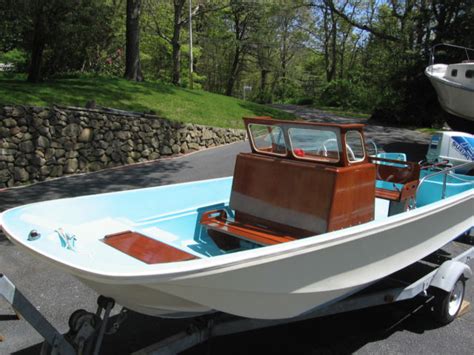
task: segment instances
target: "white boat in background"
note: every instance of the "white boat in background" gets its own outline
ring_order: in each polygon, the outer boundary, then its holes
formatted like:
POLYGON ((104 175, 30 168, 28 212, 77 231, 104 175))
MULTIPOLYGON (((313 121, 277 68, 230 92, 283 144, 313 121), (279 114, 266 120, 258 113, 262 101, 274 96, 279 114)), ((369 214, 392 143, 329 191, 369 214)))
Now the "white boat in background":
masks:
POLYGON ((149 315, 165 317, 190 317, 216 310, 248 318, 275 319, 291 318, 342 299, 434 252, 473 226, 474 194, 474 177, 427 169, 420 174, 421 167, 414 163, 367 156, 362 124, 322 124, 251 117, 246 121, 252 152, 238 154, 233 177, 35 203, 5 211, 0 216, 0 224, 6 235, 21 248, 77 278, 100 294, 112 298, 125 307, 149 315))
POLYGON ((469 55, 471 51, 474 58, 474 49, 458 46, 443 44, 437 44, 431 50, 430 65, 426 68, 425 73, 431 82, 437 93, 439 102, 444 110, 448 113, 447 122, 453 129, 473 133, 474 129, 474 62, 469 55), (467 59, 459 63, 451 64, 435 64, 435 49, 441 46, 446 46, 464 50, 466 55, 467 59))

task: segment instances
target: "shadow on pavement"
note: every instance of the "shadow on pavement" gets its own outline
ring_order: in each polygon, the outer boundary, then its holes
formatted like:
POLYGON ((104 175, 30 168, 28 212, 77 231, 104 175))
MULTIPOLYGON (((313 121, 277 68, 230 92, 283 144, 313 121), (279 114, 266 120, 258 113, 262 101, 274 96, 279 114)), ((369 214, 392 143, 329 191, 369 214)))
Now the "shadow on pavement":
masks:
MULTIPOLYGON (((403 302, 393 305, 383 306, 305 321, 222 337, 213 338, 209 341, 184 352, 187 355, 210 354, 260 354, 264 353, 279 354, 348 354, 353 353, 367 344, 385 339, 397 332, 407 331, 419 334, 438 327, 429 316, 429 306, 423 305, 424 300, 416 299, 411 301, 403 302), (421 306, 421 310, 412 313, 421 306)), ((144 348, 178 332, 185 330, 191 322, 184 320, 164 320, 135 313, 130 311, 128 317, 116 334, 105 336, 101 354, 129 354, 144 348)), ((39 353, 42 344, 38 344, 14 353, 18 355, 31 355, 39 353)))
POLYGON ((389 143, 383 146, 386 152, 403 152, 407 154, 407 161, 418 162, 421 160, 425 159, 425 156, 428 149, 428 144, 412 143, 394 142, 396 143, 389 143))

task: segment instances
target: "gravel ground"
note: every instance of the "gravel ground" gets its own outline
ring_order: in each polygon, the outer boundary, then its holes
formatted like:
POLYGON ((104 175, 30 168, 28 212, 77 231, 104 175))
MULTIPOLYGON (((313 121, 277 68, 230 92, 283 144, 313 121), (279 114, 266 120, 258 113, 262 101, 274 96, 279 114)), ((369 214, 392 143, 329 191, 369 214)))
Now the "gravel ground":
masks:
MULTIPOLYGON (((416 300, 408 302, 349 313, 215 339, 208 343, 190 350, 188 354, 220 353, 233 354, 252 353, 287 354, 340 354, 346 353, 369 354, 472 354, 474 343, 472 332, 474 328, 474 316, 473 311, 445 327, 436 327, 427 315, 427 306, 411 314, 423 301, 416 300)), ((248 143, 244 142, 199 152, 181 157, 50 181, 22 188, 0 192, 0 211, 19 205, 50 199, 123 190, 232 175, 236 155, 242 151, 248 151, 248 143)), ((75 309, 82 308, 94 311, 96 294, 72 277, 59 271, 21 251, 0 234, 0 272, 6 274, 53 324, 61 331, 67 331, 67 318, 75 309)), ((106 337, 102 354, 128 354, 153 343, 184 325, 183 321, 166 321, 132 313, 116 335, 106 337)), ((0 299, 0 334, 5 338, 0 344, 0 354, 38 354, 41 338, 24 320, 15 320, 12 311, 4 301, 0 299)), ((379 126, 368 126, 366 130, 375 141, 387 151, 406 151, 410 160, 420 160, 425 154, 429 137, 411 130, 379 126)), ((324 121, 331 120, 342 122, 359 120, 339 118, 317 110, 286 105, 284 108, 306 118, 324 121)), ((466 297, 472 304, 474 293, 474 282, 468 282, 466 297)))

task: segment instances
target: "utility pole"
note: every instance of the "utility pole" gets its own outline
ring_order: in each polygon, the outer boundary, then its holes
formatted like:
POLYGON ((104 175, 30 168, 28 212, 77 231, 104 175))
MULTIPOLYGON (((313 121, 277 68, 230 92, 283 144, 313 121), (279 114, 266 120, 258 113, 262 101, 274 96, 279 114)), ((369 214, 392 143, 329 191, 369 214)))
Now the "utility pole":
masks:
POLYGON ((189 85, 190 89, 193 89, 193 49, 192 28, 192 0, 189 0, 189 51, 189 85))

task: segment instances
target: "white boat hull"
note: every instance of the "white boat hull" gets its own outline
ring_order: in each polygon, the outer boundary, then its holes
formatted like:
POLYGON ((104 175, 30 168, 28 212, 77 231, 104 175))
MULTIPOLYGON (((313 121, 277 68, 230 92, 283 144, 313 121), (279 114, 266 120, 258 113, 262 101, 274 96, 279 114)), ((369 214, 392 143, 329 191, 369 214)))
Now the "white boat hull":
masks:
MULTIPOLYGON (((446 199, 408 212, 337 231, 282 244, 189 261, 154 265, 144 267, 137 263, 123 268, 121 262, 123 255, 111 255, 109 260, 83 260, 100 253, 104 246, 97 236, 90 234, 92 253, 64 258, 70 251, 51 251, 26 240, 25 234, 35 223, 26 226, 19 224, 11 228, 5 212, 0 221, 7 236, 21 247, 75 276, 102 295, 114 298, 117 302, 130 309, 153 316, 174 317, 186 317, 215 310, 245 317, 267 319, 291 318, 313 309, 341 299, 429 255, 473 226, 474 194, 472 189, 446 199)), ((174 186, 179 189, 192 188, 195 201, 209 192, 214 180, 174 186)), ((35 208, 35 204, 10 211, 14 220, 21 220, 23 215, 29 214, 21 208, 35 208)), ((88 196, 69 202, 70 206, 81 208, 82 199, 86 204, 88 196)), ((120 199, 133 191, 107 195, 111 199, 120 199)), ((170 187, 159 187, 144 192, 152 201, 153 191, 170 187)), ((145 206, 149 201, 138 198, 145 206)), ((102 229, 98 235, 102 236, 107 233, 102 229)))
MULTIPOLYGON (((461 68, 469 67, 474 71, 474 64, 463 64, 451 65, 437 64, 428 67, 425 72, 436 91, 440 104, 445 111, 453 115, 470 121, 474 121, 474 79, 468 79, 464 78, 458 79, 449 77, 449 72, 455 68, 461 71, 461 68)), ((460 72, 459 76, 461 76, 465 72, 460 72)))
MULTIPOLYGON (((289 318, 345 297, 384 277, 413 263, 435 251, 474 225, 472 213, 474 209, 472 193, 462 199, 423 213, 415 213, 407 219, 396 218, 392 223, 370 229, 358 228, 354 231, 346 230, 325 235, 327 241, 316 241, 284 251, 243 259, 236 265, 231 264, 200 272, 193 272, 162 282, 151 279, 138 285, 128 285, 120 289, 117 284, 101 293, 116 298, 120 303, 140 312, 158 316, 171 312, 196 313, 208 311, 213 309, 245 317, 268 319, 289 318), (136 297, 147 297, 142 304, 136 297), (164 309, 165 299, 169 302, 164 309), (146 288, 141 293, 139 288, 146 288)), ((115 281, 100 278, 100 283, 115 281)))

